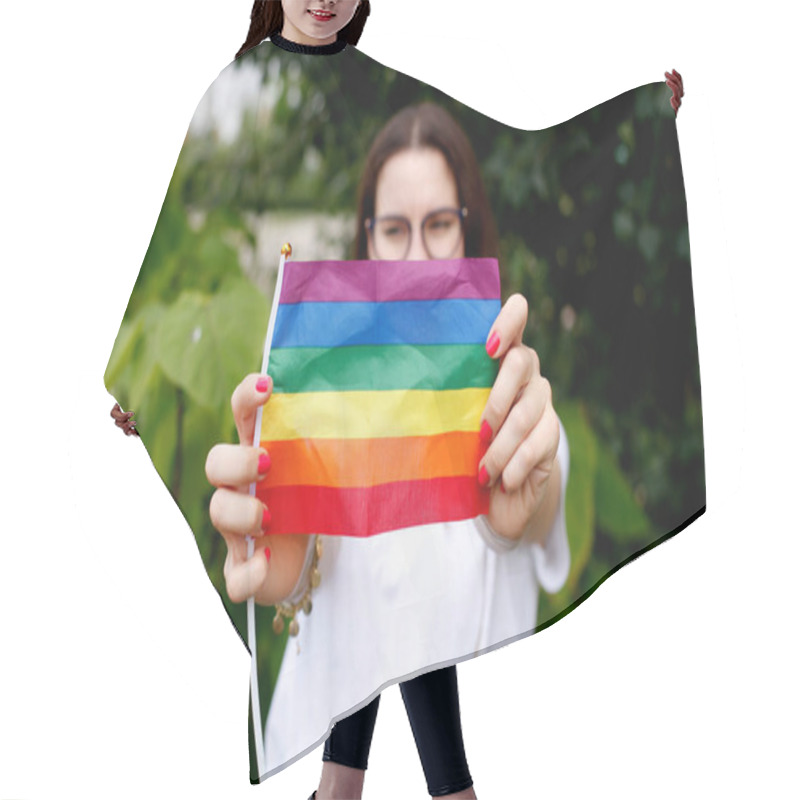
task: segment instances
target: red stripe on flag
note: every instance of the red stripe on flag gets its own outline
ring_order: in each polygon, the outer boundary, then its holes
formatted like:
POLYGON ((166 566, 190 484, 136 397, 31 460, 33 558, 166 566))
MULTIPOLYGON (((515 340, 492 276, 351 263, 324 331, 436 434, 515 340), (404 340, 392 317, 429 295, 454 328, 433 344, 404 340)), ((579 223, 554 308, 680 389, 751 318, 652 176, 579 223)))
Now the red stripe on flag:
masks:
POLYGON ((362 537, 416 525, 473 518, 488 513, 490 492, 480 488, 474 476, 459 476, 428 480, 396 482, 363 488, 344 488, 313 486, 272 487, 256 494, 270 509, 271 521, 267 532, 271 534, 316 533, 362 537))

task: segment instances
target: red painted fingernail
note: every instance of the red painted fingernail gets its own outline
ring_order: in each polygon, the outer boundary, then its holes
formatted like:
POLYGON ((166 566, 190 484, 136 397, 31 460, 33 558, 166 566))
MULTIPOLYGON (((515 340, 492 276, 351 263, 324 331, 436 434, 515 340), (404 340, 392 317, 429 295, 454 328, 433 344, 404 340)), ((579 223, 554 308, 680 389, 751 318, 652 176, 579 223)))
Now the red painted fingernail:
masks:
POLYGON ((263 474, 267 472, 270 468, 271 464, 271 460, 268 454, 262 454, 259 456, 258 467, 258 473, 263 474))
POLYGON ((481 426, 479 435, 480 441, 485 443, 490 441, 492 437, 492 431, 491 427, 486 420, 483 420, 481 426))
POLYGON ((484 465, 482 465, 479 472, 478 481, 480 485, 484 487, 488 485, 490 478, 487 470, 484 465))
POLYGON ((268 564, 271 558, 271 551, 269 547, 266 547, 264 552, 265 552, 266 557, 268 564))
POLYGON ((262 516, 262 530, 267 528, 271 521, 271 514, 268 508, 265 507, 262 516))
POLYGON ((500 484, 500 488, 501 492, 505 494, 506 492, 501 478, 500 484))
POLYGON ((499 338, 496 332, 491 335, 486 345, 486 350, 489 356, 493 356, 496 352, 499 346, 500 342, 499 338))
POLYGON ((263 378, 259 378, 256 384, 256 390, 263 393, 267 391, 269 387, 270 383, 269 377, 265 377, 263 378))

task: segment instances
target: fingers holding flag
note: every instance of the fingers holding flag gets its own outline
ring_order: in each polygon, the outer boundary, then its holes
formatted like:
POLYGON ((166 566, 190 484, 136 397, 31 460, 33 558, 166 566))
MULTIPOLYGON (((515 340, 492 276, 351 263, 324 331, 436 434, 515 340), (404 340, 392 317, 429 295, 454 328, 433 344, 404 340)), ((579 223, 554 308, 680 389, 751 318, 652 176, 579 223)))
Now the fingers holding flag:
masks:
POLYGON ((245 539, 238 538, 232 541, 225 535, 228 551, 223 569, 226 585, 226 590, 231 601, 235 603, 243 602, 249 598, 263 592, 269 573, 269 562, 271 558, 271 547, 257 546, 252 557, 248 559, 245 539))
POLYGON ((236 445, 224 443, 217 443, 209 452, 206 462, 206 476, 211 484, 217 487, 237 487, 241 491, 247 492, 250 483, 259 481, 265 476, 271 467, 271 459, 269 454, 264 448, 245 445, 236 445))
POLYGON ((209 509, 212 523, 223 537, 228 551, 223 571, 229 598, 236 603, 242 602, 252 596, 260 605, 271 605, 282 601, 291 594, 300 575, 310 536, 302 534, 271 535, 266 532, 269 526, 269 510, 257 498, 228 487, 219 487, 212 496, 209 509), (249 558, 247 536, 253 536, 254 546, 253 555, 249 558))
POLYGON ((552 390, 549 381, 541 374, 539 357, 535 350, 521 343, 527 321, 528 305, 521 295, 512 295, 501 310, 488 336, 486 350, 491 357, 500 359, 500 368, 488 398, 481 425, 480 438, 489 445, 479 467, 478 482, 491 492, 489 521, 498 533, 517 540, 536 516, 542 504, 554 469, 560 433, 558 421, 552 402, 552 390))
POLYGON ((506 378, 510 387, 503 387, 507 393, 503 402, 508 404, 509 409, 485 456, 483 463, 489 476, 488 486, 501 481, 503 489, 508 492, 516 491, 537 467, 548 458, 552 461, 556 453, 559 433, 557 421, 552 406, 552 396, 550 384, 537 370, 527 382, 518 387, 513 378, 506 378))
POLYGON ((248 536, 259 537, 265 534, 270 522, 269 510, 257 498, 226 487, 220 487, 213 493, 209 508, 212 524, 225 537, 244 537, 248 536))
POLYGON ((273 387, 272 378, 251 373, 241 381, 232 394, 231 404, 240 444, 218 443, 209 450, 205 465, 206 477, 216 489, 211 498, 209 512, 212 524, 223 537, 228 550, 223 571, 228 595, 233 602, 238 603, 253 597, 258 604, 270 605, 281 601, 290 595, 298 579, 305 556, 309 537, 302 535, 269 536, 267 532, 271 521, 270 511, 263 502, 249 493, 250 485, 263 479, 271 467, 271 457, 264 448, 252 446, 258 409, 269 400, 273 387), (248 559, 248 537, 252 537, 254 545, 253 555, 248 559))

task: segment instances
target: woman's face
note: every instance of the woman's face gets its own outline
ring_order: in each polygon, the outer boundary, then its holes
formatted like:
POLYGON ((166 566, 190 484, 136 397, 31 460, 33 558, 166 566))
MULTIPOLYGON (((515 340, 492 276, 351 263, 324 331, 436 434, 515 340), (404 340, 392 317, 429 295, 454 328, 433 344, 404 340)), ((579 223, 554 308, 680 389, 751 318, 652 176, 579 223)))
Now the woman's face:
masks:
POLYGON ((358 0, 281 0, 284 19, 281 35, 292 41, 313 46, 334 43, 338 32, 348 24, 356 12, 358 0))
MULTIPOLYGON (((444 208, 457 209, 459 205, 457 186, 454 177, 444 156, 438 149, 426 148, 406 149, 398 152, 388 159, 379 172, 377 180, 375 204, 375 217, 392 216, 404 216, 411 222, 411 241, 406 260, 427 260, 431 257, 426 250, 422 237, 421 226, 423 219, 432 211, 444 208)), ((457 244, 450 258, 464 258, 464 239, 459 227, 457 244)), ((374 251, 372 239, 368 237, 368 256, 372 261, 381 257, 374 251)), ((437 221, 433 218, 434 229, 437 221)))

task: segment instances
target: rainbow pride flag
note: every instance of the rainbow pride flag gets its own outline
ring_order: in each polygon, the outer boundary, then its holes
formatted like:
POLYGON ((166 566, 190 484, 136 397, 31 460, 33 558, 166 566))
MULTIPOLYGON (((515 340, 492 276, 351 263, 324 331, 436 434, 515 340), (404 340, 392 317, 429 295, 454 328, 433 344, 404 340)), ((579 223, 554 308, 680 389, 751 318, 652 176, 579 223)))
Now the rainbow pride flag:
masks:
POLYGON ((485 449, 479 438, 480 421, 498 366, 486 353, 485 341, 501 306, 497 259, 476 258, 432 261, 353 261, 285 262, 269 352, 268 371, 274 382, 273 394, 261 413, 260 443, 271 455, 272 467, 256 488, 256 495, 271 509, 270 533, 316 533, 362 537, 422 524, 472 518, 488 512, 489 495, 477 482, 478 463, 485 449))

